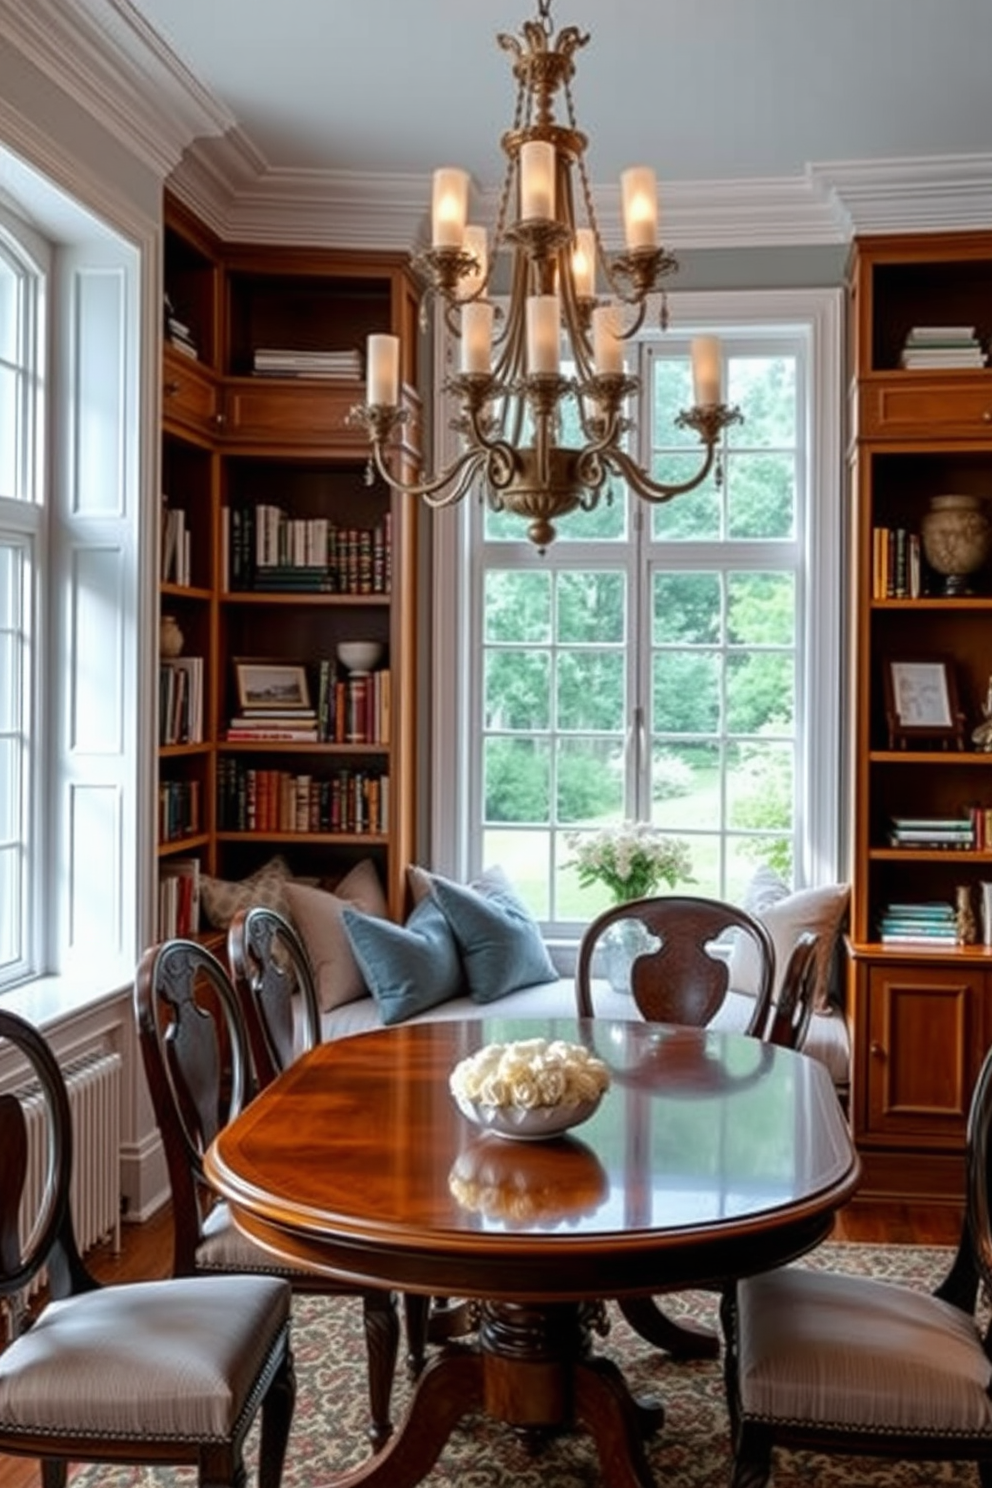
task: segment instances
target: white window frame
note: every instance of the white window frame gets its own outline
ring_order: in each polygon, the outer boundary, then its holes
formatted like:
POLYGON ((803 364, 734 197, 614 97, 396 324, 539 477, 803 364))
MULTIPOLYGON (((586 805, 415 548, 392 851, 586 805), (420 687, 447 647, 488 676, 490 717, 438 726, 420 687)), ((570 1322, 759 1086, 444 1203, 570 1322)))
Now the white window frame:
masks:
POLYGON ((43 604, 47 581, 47 504, 44 499, 46 472, 43 460, 47 377, 45 326, 48 276, 52 260, 47 243, 29 228, 0 210, 0 252, 20 281, 19 337, 13 366, 18 384, 14 491, 0 496, 0 542, 21 552, 22 580, 20 603, 12 620, 19 635, 17 646, 20 666, 19 714, 13 730, 22 741, 16 808, 16 838, 8 845, 21 855, 14 954, 0 967, 0 989, 23 981, 36 973, 44 950, 37 907, 41 901, 44 829, 43 791, 38 788, 46 750, 41 669, 44 645, 43 604))
MULTIPOLYGON (((839 289, 810 290, 690 292, 669 295, 672 328, 717 332, 732 326, 771 337, 778 333, 804 336, 808 350, 809 391, 805 434, 810 497, 797 539, 803 544, 807 627, 798 667, 799 711, 808 723, 802 752, 807 766, 797 789, 800 819, 794 880, 797 887, 834 881, 841 876, 843 779, 842 754, 841 660, 845 641, 842 571, 843 373, 843 292, 839 289)), ((438 871, 463 879, 481 869, 480 833, 473 829, 472 805, 480 788, 469 767, 476 754, 470 736, 479 667, 475 662, 481 600, 478 550, 473 550, 472 533, 479 516, 470 497, 458 507, 438 513, 434 523, 431 719, 431 862, 438 871)), ((434 439, 438 465, 452 453, 454 436, 448 432, 452 410, 443 396, 436 401, 434 439)), ((453 354, 450 339, 438 328, 434 385, 440 387, 453 354)), ((520 548, 521 562, 541 561, 520 548)))

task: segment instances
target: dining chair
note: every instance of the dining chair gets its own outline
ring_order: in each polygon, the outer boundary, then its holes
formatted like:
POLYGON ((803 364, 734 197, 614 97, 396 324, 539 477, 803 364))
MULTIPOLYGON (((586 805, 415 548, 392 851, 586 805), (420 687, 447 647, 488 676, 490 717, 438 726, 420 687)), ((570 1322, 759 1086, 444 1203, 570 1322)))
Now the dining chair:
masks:
MULTIPOLYGON (((756 994, 746 1002, 743 1032, 760 1037, 768 1021, 775 975, 775 958, 772 938, 763 924, 743 908, 711 898, 671 894, 638 899, 608 908, 589 924, 580 943, 575 982, 577 1012, 581 1018, 595 1017, 594 969, 605 940, 625 929, 634 929, 637 950, 629 969, 630 993, 638 1014, 648 1021, 697 1027, 709 1024, 725 1004, 730 990, 727 951, 731 934, 747 936, 757 953, 758 977, 756 994)), ((625 1298, 617 1303, 628 1324, 645 1340, 680 1360, 718 1358, 720 1346, 717 1334, 687 1320, 675 1320, 662 1310, 653 1296, 625 1298)))
POLYGON ((143 1062, 166 1157, 173 1203, 174 1237, 173 1271, 176 1276, 263 1271, 286 1277, 296 1293, 361 1296, 367 1356, 371 1418, 367 1433, 374 1449, 380 1449, 391 1434, 390 1403, 398 1351, 399 1327, 394 1294, 385 1289, 356 1290, 306 1268, 282 1265, 238 1230, 225 1203, 217 1199, 204 1174, 203 1157, 215 1135, 241 1112, 254 1092, 248 1037, 234 985, 220 960, 201 944, 178 937, 147 948, 140 961, 134 984, 134 1006, 143 1062))
POLYGON ((23 1099, 14 1091, 0 1095, 0 1293, 7 1314, 9 1339, 0 1353, 0 1454, 40 1459, 43 1488, 64 1488, 72 1462, 194 1466, 201 1488, 245 1488, 244 1442, 260 1410, 259 1481, 261 1488, 279 1488, 293 1413, 295 1385, 290 1339, 291 1290, 285 1279, 260 1275, 200 1276, 101 1286, 91 1276, 78 1251, 71 1211, 73 1127, 66 1085, 55 1056, 43 1036, 20 1016, 0 1009, 0 1040, 15 1048, 28 1067, 22 1088, 43 1111, 45 1180, 38 1186, 28 1180, 33 1166, 23 1099), (47 1301, 26 1303, 47 1280, 47 1301))
MULTIPOLYGON (((228 931, 227 952, 235 988, 247 1029, 258 1088, 264 1088, 303 1051, 315 1047, 321 1037, 319 1000, 309 956, 293 925, 277 911, 264 906, 252 906, 235 914, 228 931)), ((407 1349, 406 1365, 409 1376, 416 1378, 424 1367, 428 1342, 440 1342, 469 1330, 469 1321, 464 1303, 406 1293, 403 1302, 407 1349)))
POLYGON ((778 995, 773 1001, 764 1038, 772 1044, 793 1049, 801 1049, 812 1017, 818 969, 817 960, 819 937, 811 931, 802 931, 798 936, 784 968, 778 995))
POLYGON ((705 1027, 718 1015, 730 992, 727 950, 731 936, 747 936, 758 955, 758 980, 755 995, 747 1005, 742 1032, 759 1036, 767 1023, 775 977, 775 953, 770 934, 761 921, 739 906, 711 898, 672 894, 639 899, 610 907, 591 922, 580 941, 575 983, 578 1016, 594 1017, 594 964, 605 943, 622 927, 633 926, 641 941, 630 968, 630 992, 639 1014, 650 1021, 705 1027))
POLYGON ((726 1342, 725 1379, 734 1450, 733 1488, 763 1488, 771 1474, 773 1448, 934 1461, 975 1460, 983 1488, 992 1488, 992 1323, 975 1315, 977 1297, 992 1290, 992 1228, 990 1214, 992 1102, 992 1053, 987 1052, 970 1105, 966 1151, 966 1209, 959 1246, 945 1279, 933 1294, 889 1281, 794 1265, 744 1279, 724 1293, 721 1310, 726 1342))

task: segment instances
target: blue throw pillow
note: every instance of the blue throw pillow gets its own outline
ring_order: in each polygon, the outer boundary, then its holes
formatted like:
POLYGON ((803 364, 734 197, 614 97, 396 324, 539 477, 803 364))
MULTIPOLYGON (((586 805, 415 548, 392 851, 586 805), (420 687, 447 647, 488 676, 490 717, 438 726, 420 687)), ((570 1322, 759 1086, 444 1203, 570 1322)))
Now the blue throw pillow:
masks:
POLYGON ((503 880, 487 892, 480 892, 433 874, 430 887, 431 897, 441 908, 460 951, 471 999, 480 1004, 492 1002, 522 988, 557 979, 557 973, 544 942, 538 925, 524 904, 503 880))
POLYGON ((464 983, 457 948, 444 915, 434 900, 426 899, 415 907, 404 926, 345 906, 340 916, 356 960, 367 985, 378 1004, 382 1021, 386 1025, 395 1024, 463 993, 464 983))

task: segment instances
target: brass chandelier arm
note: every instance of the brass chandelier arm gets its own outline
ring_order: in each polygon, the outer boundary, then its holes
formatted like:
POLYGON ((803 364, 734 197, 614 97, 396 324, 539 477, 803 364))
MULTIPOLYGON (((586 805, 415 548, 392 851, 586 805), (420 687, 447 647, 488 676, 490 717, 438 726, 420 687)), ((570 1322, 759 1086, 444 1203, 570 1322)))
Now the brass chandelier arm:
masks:
POLYGON ((716 442, 707 445, 702 465, 693 477, 682 483, 666 483, 653 481, 624 450, 618 447, 603 452, 602 457, 605 463, 621 475, 638 495, 649 502, 660 504, 696 488, 704 481, 716 462, 716 442))

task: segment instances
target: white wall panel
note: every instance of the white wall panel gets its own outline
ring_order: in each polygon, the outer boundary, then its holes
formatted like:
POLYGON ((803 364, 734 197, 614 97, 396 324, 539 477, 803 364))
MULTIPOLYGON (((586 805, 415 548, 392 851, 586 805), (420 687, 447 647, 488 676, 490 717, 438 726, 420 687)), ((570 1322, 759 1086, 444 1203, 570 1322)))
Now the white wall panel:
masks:
POLYGON ((73 286, 76 408, 72 486, 73 511, 79 516, 119 516, 123 514, 124 480, 125 380, 125 276, 120 269, 77 269, 73 286))
POLYGON ((122 792, 118 786, 110 783, 104 785, 76 784, 69 788, 69 938, 71 954, 84 950, 117 949, 121 948, 123 928, 121 893, 122 875, 121 848, 123 831, 122 792))
POLYGON ((128 584, 124 569, 126 555, 120 547, 104 546, 77 549, 72 556, 69 647, 73 659, 70 668, 71 692, 68 745, 73 754, 120 754, 124 748, 124 639, 122 627, 127 614, 125 602, 128 584))

